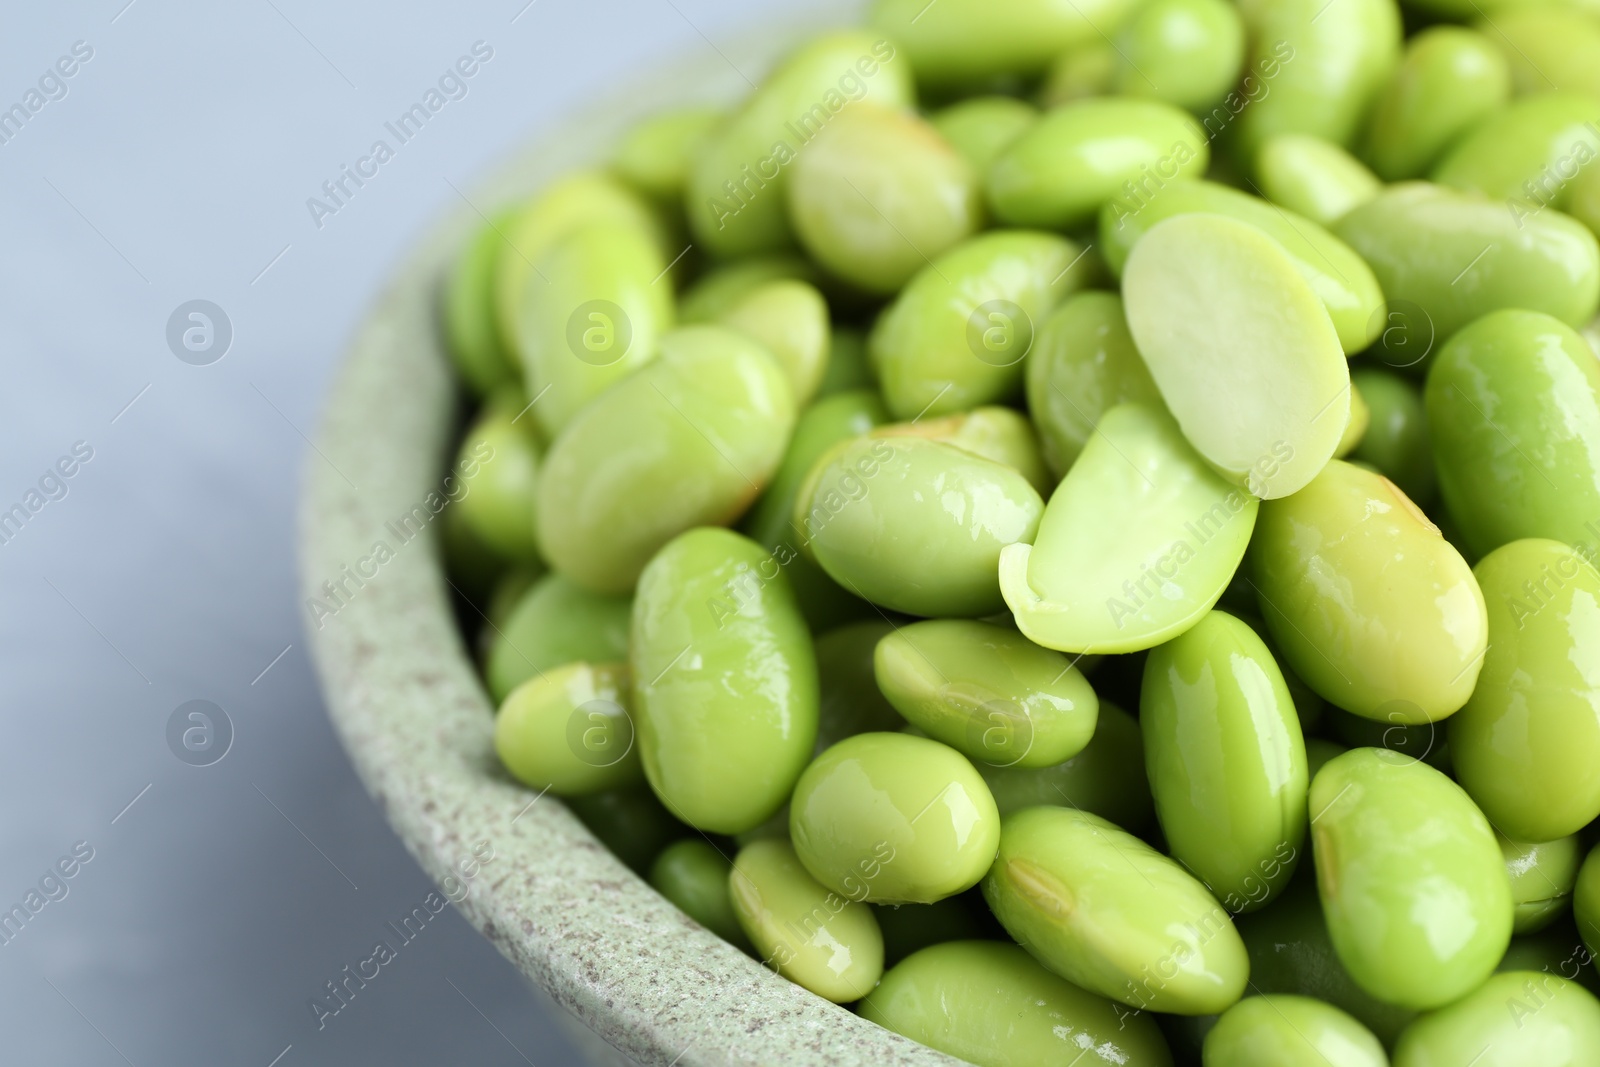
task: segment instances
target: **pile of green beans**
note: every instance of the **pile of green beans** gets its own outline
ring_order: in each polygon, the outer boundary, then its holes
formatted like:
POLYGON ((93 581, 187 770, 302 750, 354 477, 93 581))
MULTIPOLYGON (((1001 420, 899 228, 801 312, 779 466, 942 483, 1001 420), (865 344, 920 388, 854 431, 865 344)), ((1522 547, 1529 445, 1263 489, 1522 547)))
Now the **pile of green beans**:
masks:
POLYGON ((442 329, 461 379, 476 398, 441 536, 452 582, 470 606, 503 769, 533 792, 549 790, 677 908, 788 979, 887 1028, 980 1065, 1554 1067, 1600 1064, 1600 610, 1600 243, 1600 7, 1576 0, 1151 0, 876 0, 866 25, 801 43, 735 106, 675 109, 638 124, 605 162, 493 214, 443 280, 442 329))

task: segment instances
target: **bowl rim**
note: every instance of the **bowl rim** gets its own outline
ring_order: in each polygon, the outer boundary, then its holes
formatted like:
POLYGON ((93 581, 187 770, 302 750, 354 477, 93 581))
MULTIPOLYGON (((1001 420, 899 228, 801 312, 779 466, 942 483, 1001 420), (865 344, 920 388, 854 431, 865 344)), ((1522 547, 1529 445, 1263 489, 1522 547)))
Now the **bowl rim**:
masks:
MULTIPOLYGON (((590 102, 479 183, 427 234, 383 289, 356 331, 324 405, 316 446, 308 453, 299 503, 299 581, 306 635, 331 719, 360 779, 423 870, 443 887, 465 917, 532 981, 614 1049, 642 1064, 785 1063, 947 1067, 959 1061, 879 1027, 781 978, 688 918, 609 852, 556 798, 534 793, 504 775, 492 750, 493 708, 455 621, 434 519, 452 504, 443 478, 460 412, 457 385, 435 321, 439 277, 479 221, 582 161, 595 161, 629 122, 673 104, 734 99, 746 76, 701 50, 700 55, 655 69, 590 102)), ((736 54, 770 59, 804 32, 850 19, 857 5, 832 0, 809 8, 799 26, 777 21, 738 39, 736 54)))

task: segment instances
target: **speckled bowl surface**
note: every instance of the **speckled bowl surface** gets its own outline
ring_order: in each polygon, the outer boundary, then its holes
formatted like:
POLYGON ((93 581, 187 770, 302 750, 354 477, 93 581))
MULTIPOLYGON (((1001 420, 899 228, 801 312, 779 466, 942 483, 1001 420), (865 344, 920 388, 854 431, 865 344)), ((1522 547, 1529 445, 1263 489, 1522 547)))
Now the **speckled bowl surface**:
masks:
MULTIPOLYGON (((948 1065, 959 1062, 882 1029, 785 981, 687 918, 608 852, 555 796, 538 797, 503 774, 492 751, 492 708, 452 614, 450 592, 437 552, 438 518, 419 537, 402 542, 389 525, 439 490, 456 426, 459 398, 434 322, 439 277, 479 219, 576 165, 602 159, 618 133, 637 117, 676 103, 733 98, 746 89, 742 75, 711 48, 700 47, 692 58, 591 105, 467 197, 398 271, 360 328, 330 395, 300 504, 302 596, 320 598, 323 581, 340 579, 346 567, 378 570, 335 612, 307 625, 331 717, 365 786, 423 868, 441 884, 485 841, 494 853, 459 906, 467 918, 540 988, 593 1032, 594 1061, 647 1064, 948 1065), (388 546, 388 561, 374 563, 378 543, 388 546)), ((778 25, 722 47, 752 79, 806 28, 851 21, 849 8, 837 3, 812 6, 804 26, 778 25)))

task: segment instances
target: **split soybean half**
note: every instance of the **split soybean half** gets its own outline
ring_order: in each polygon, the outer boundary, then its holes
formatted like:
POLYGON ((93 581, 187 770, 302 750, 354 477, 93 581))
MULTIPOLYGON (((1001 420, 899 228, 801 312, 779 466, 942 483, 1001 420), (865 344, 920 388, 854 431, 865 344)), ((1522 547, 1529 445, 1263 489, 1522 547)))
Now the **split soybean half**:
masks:
POLYGON ((1167 183, 1151 196, 1109 201, 1101 213, 1099 227, 1100 247, 1110 269, 1121 274, 1132 249, 1152 227, 1175 216, 1194 213, 1222 215, 1251 225, 1276 241, 1324 305, 1347 355, 1364 350, 1384 327, 1384 294, 1373 271, 1349 245, 1313 220, 1217 182, 1180 180, 1167 183))
POLYGON ((1280 245, 1256 227, 1219 215, 1196 214, 1175 216, 1155 225, 1134 246, 1124 270, 1123 285, 1129 328, 1160 392, 1192 446, 1223 476, 1265 500, 1287 496, 1304 487, 1336 452, 1350 416, 1349 372, 1337 334, 1324 306, 1280 245))
POLYGON ((1126 403, 1104 414, 1096 434, 1051 497, 1033 543, 1013 543, 1000 552, 1000 589, 1022 633, 1036 644, 1068 653, 1118 653, 1150 648, 1188 629, 1215 604, 1229 584, 1249 543, 1260 501, 1225 480, 1199 458, 1169 414, 1126 403))

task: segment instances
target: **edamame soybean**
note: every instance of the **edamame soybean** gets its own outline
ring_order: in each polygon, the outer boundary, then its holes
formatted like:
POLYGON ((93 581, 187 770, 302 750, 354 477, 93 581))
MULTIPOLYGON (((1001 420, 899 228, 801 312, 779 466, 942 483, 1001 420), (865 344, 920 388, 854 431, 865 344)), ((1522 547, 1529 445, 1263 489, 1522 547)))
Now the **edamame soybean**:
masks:
POLYGON ((1490 36, 1462 27, 1443 25, 1425 29, 1410 39, 1400 62, 1377 95, 1366 129, 1363 157, 1386 182, 1422 177, 1451 144, 1510 99, 1511 77, 1507 62, 1490 36))
POLYGON ((1334 458, 1343 458, 1352 452, 1361 442, 1369 426, 1371 414, 1359 390, 1352 380, 1350 387, 1350 410, 1347 424, 1334 453, 1334 458))
POLYGON ((1140 710, 1147 773, 1167 847, 1233 913, 1258 909, 1284 888, 1294 873, 1304 841, 1308 782, 1305 747, 1292 699, 1270 651, 1249 625, 1225 613, 1213 610, 1185 633, 1152 650, 1145 664, 1140 710))
POLYGON ((661 220, 638 195, 609 174, 584 170, 554 182, 518 209, 503 230, 493 270, 495 322, 503 347, 519 369, 524 365, 520 344, 521 324, 525 317, 524 299, 530 278, 537 280, 533 266, 552 246, 575 231, 589 225, 607 223, 635 229, 656 243, 658 252, 667 254, 661 220))
POLYGON ((548 574, 535 583, 511 611, 492 638, 485 664, 485 680, 491 696, 497 703, 528 678, 565 664, 580 661, 600 663, 626 660, 631 598, 593 593, 559 574, 548 574))
POLYGON ((1137 97, 1152 97, 1197 114, 1219 101, 1237 83, 1244 59, 1245 37, 1243 24, 1236 8, 1222 0, 1154 0, 1135 11, 1117 35, 1116 64, 1112 85, 1115 92, 1137 97))
POLYGON ((1146 1015, 1129 1012, 1052 974, 1016 946, 986 941, 957 941, 925 948, 893 967, 859 1012, 865 1019, 980 1067, 1009 1067, 1022 1063, 1073 1062, 1085 1067, 1096 1064, 1124 1067, 1170 1067, 1172 1058, 1155 1023, 1146 1015))
POLYGON ((1071 241, 1049 234, 1025 231, 998 231, 975 236, 946 252, 916 274, 877 321, 869 338, 869 349, 890 414, 899 420, 947 414, 1006 399, 1018 389, 1022 374, 1021 363, 1031 346, 1036 323, 1041 323, 1059 300, 1082 286, 1088 276, 1081 249, 1071 241))
POLYGON ((1144 174, 1154 172, 1163 180, 1203 174, 1210 160, 1209 142, 1192 116, 1166 103, 1107 96, 1065 105, 1052 110, 1014 140, 992 162, 984 179, 988 201, 999 221, 1014 226, 1072 229, 1092 220, 1103 205, 1118 195, 1125 182, 1138 182, 1144 174))
POLYGON ((487 660, 492 641, 496 640, 515 610, 537 583, 548 574, 547 569, 541 562, 525 563, 506 570, 497 577, 483 608, 484 629, 479 632, 480 649, 483 653, 486 679, 488 674, 487 660))
POLYGON ((1204 1040, 1202 1067, 1284 1067, 1301 1064, 1319 1067, 1389 1067, 1388 1057, 1377 1037, 1357 1020, 1332 1005, 1307 997, 1280 994, 1248 997, 1225 1012, 1204 1040))
POLYGON ((1574 545, 1594 545, 1600 537, 1600 364, 1581 336, 1558 319, 1534 311, 1507 309, 1485 315, 1449 339, 1428 376, 1425 400, 1441 495, 1471 549, 1480 555, 1518 538, 1548 538, 1574 545))
POLYGON ((1474 571, 1488 604, 1489 642, 1477 683, 1467 704, 1448 723, 1456 777, 1498 830, 1518 841, 1547 842, 1576 832, 1600 816, 1600 692, 1594 684, 1600 673, 1600 648, 1594 641, 1600 621, 1600 572, 1570 546, 1551 540, 1529 539, 1507 543, 1482 559, 1474 571))
POLYGON ((1399 487, 1412 500, 1426 510, 1433 504, 1437 493, 1437 482, 1422 394, 1413 382, 1387 370, 1363 366, 1351 371, 1352 387, 1361 395, 1369 410, 1368 428, 1348 458, 1370 464, 1399 487))
POLYGON ((970 98, 935 112, 930 118, 932 124, 952 147, 963 156, 976 174, 985 173, 994 158, 1018 136, 1036 122, 1040 116, 1039 109, 1024 101, 1008 96, 994 95, 970 98))
POLYGON ((994 613, 1004 607, 995 570, 1004 547, 1033 539, 1044 507, 1041 498, 1018 471, 949 445, 912 436, 859 438, 839 444, 816 463, 797 497, 794 521, 819 565, 846 590, 890 609, 916 615, 975 617, 994 613))
POLYGON ((760 824, 785 803, 811 753, 817 729, 817 674, 812 643, 781 569, 768 578, 759 568, 772 558, 757 544, 728 530, 701 527, 681 535, 662 548, 641 576, 634 602, 629 654, 640 751, 649 783, 671 812, 703 831, 735 834, 760 824))
POLYGON ((872 612, 857 595, 844 590, 809 558, 805 527, 793 525, 796 497, 818 458, 839 442, 861 436, 888 419, 881 402, 874 390, 852 390, 823 398, 807 408, 798 421, 783 460, 770 485, 740 524, 742 530, 758 542, 784 557, 792 588, 810 627, 817 632, 872 612))
POLYGON ((1337 144, 1306 134, 1285 134, 1268 139, 1259 151, 1256 160, 1256 172, 1264 197, 1323 226, 1328 226, 1377 194, 1383 184, 1366 166, 1337 144))
POLYGON ((932 903, 974 887, 994 860, 1000 836, 1000 818, 993 799, 977 769, 959 752, 935 741, 902 733, 865 733, 840 741, 811 763, 795 786, 789 828, 796 852, 813 878, 851 900, 879 903, 932 903))
POLYGON ((1489 637, 1484 595, 1461 554, 1440 536, 1437 528, 1388 480, 1340 460, 1333 460, 1303 491, 1263 504, 1251 548, 1250 568, 1262 615, 1289 667, 1330 703, 1366 718, 1397 724, 1429 723, 1456 713, 1473 692, 1489 637))
POLYGON ((1543 206, 1565 208, 1571 181, 1600 154, 1600 100, 1585 94, 1551 92, 1520 98, 1474 126, 1435 166, 1430 177, 1437 183, 1503 200, 1514 198, 1530 202, 1527 212, 1543 206))
POLYGON ((762 344, 775 358, 789 381, 796 405, 802 407, 810 401, 819 387, 829 362, 831 336, 827 303, 821 293, 807 282, 791 279, 773 281, 758 287, 740 300, 718 319, 721 324, 744 333, 762 344))
POLYGON ((1052 496, 1032 544, 1020 540, 1000 552, 999 586, 1021 632, 1035 643, 1069 653, 1116 653, 1150 648, 1187 630, 1217 602, 1236 570, 1248 544, 1259 504, 1255 497, 1231 485, 1207 466, 1187 443, 1170 415, 1127 403, 1108 411, 1077 461, 1052 496))
POLYGON ((1134 6, 1132 0, 1078 0, 1067 5, 1049 0, 1034 0, 996 5, 986 0, 945 0, 931 7, 922 0, 876 0, 869 21, 905 47, 920 85, 942 92, 984 84, 998 76, 1025 77, 1040 74, 1054 57, 1077 45, 1096 40, 1101 33, 1112 32, 1134 6))
POLYGON ((1181 215, 1155 224, 1133 248, 1124 271, 1123 285, 1129 329, 1159 391, 1193 448, 1227 479, 1266 500, 1287 496, 1303 488, 1335 453, 1350 418, 1349 372, 1334 325, 1316 294, 1281 247, 1259 229, 1221 215, 1181 215))
POLYGON ((913 436, 943 442, 1014 469, 1042 496, 1050 492, 1056 483, 1046 468, 1038 435, 1029 419, 1013 409, 994 405, 986 405, 960 414, 877 427, 872 431, 874 436, 889 437, 913 436))
POLYGON ((1066 808, 1037 807, 1012 814, 1004 819, 998 857, 983 882, 984 897, 1006 930, 1044 966, 1086 990, 1136 1008, 1187 1015, 1220 1013, 1239 999, 1247 985, 1248 963, 1245 948, 1227 913, 1197 880, 1171 859, 1097 816, 1066 808))
POLYGON ((1312 783, 1310 795, 1311 829, 1320 897, 1334 949, 1354 980, 1370 994, 1398 1006, 1422 1010, 1443 1006, 1472 991, 1491 974, 1510 940, 1513 908, 1509 881, 1491 826, 1464 791, 1445 775, 1409 757, 1379 749, 1355 749, 1327 763, 1312 783))
POLYGON ((461 476, 461 490, 454 507, 477 536, 505 559, 522 563, 535 562, 540 558, 535 538, 536 496, 541 450, 529 422, 518 423, 517 415, 523 399, 519 389, 499 392, 466 434, 459 448, 456 467, 461 476))
POLYGON ((779 253, 744 257, 712 267, 694 281, 678 299, 678 321, 685 325, 714 323, 730 312, 735 306, 756 290, 770 282, 781 280, 797 280, 815 284, 819 277, 817 270, 809 261, 793 255, 779 253))
POLYGON ((445 285, 442 316, 450 354, 457 372, 475 393, 486 396, 498 386, 518 382, 522 375, 502 343, 495 319, 494 272, 505 230, 510 224, 515 212, 506 210, 485 222, 458 256, 445 285))
POLYGON ((638 784, 643 777, 635 744, 635 726, 627 711, 628 673, 625 664, 570 663, 529 679, 512 691, 501 705, 495 723, 495 749, 502 763, 517 779, 532 788, 568 797, 638 784))
POLYGON ((1036 645, 1009 629, 981 622, 949 619, 919 622, 898 629, 879 640, 874 657, 876 685, 907 721, 979 763, 1040 768, 1059 764, 1083 751, 1094 733, 1098 701, 1090 685, 1067 657, 1036 645))
POLYGON ((790 217, 802 245, 826 270, 869 293, 894 293, 927 262, 972 234, 983 220, 977 173, 962 155, 927 121, 909 112, 862 106, 846 110, 829 123, 795 160, 788 190, 790 217))
POLYGON ((795 159, 841 110, 863 100, 891 109, 909 107, 914 97, 907 63, 892 41, 867 30, 846 30, 817 37, 792 53, 706 142, 689 170, 685 206, 694 242, 715 256, 726 257, 780 251, 792 243, 786 192, 795 159))
POLYGON ((1573 901, 1574 918, 1580 934, 1586 946, 1592 954, 1600 954, 1600 845, 1590 850, 1582 865, 1574 888, 1573 901))
POLYGON ((720 108, 692 106, 667 111, 639 122, 620 140, 612 157, 612 167, 628 184, 658 202, 675 204, 681 201, 692 164, 702 145, 727 117, 720 108))
POLYGON ((763 840, 746 845, 735 859, 728 880, 736 919, 760 956, 786 978, 820 996, 838 1003, 854 1002, 872 991, 883 972, 883 938, 869 906, 858 901, 841 898, 810 877, 787 841, 763 840))
POLYGON ((1392 185, 1339 220, 1334 231, 1367 261, 1390 304, 1420 312, 1395 339, 1405 342, 1396 364, 1421 365, 1417 350, 1425 354, 1476 318, 1496 309, 1517 308, 1549 314, 1574 327, 1587 322, 1600 300, 1600 247, 1585 226, 1553 209, 1537 210, 1421 182, 1392 185))
POLYGON ((691 918, 718 936, 738 947, 745 948, 749 944, 740 926, 733 905, 729 884, 732 863, 705 838, 686 838, 665 848, 651 866, 648 879, 654 888, 691 918))
MULTIPOLYGON (((1509 67, 1512 85, 1518 94, 1533 94, 1556 90, 1600 95, 1600 28, 1592 10, 1581 10, 1576 6, 1512 5, 1494 12, 1492 22, 1481 16, 1476 27, 1499 49, 1509 67)), ((1471 9, 1463 14, 1484 15, 1471 9)))
POLYGON ((1374 97, 1399 60, 1402 34, 1398 7, 1393 0, 1364 0, 1327 6, 1321 0, 1284 0, 1247 6, 1244 14, 1254 47, 1251 55, 1270 88, 1239 115, 1239 133, 1247 159, 1271 137, 1287 133, 1311 134, 1347 147, 1352 143, 1374 97))
POLYGON ((1569 906, 1583 856, 1582 849, 1576 834, 1546 842, 1528 843, 1513 841, 1497 831, 1496 836, 1511 883, 1514 908, 1513 931, 1519 935, 1534 933, 1544 929, 1560 918, 1569 906))
POLYGON ((777 363, 763 347, 737 333, 718 327, 685 327, 662 338, 661 356, 584 408, 549 449, 538 488, 537 542, 553 568, 598 593, 621 594, 631 589, 647 561, 672 537, 696 525, 732 521, 740 516, 778 466, 795 419, 792 391, 777 363))
POLYGON ((806 409, 799 417, 782 462, 763 495, 741 524, 744 531, 756 541, 770 548, 799 540, 801 535, 792 525, 796 496, 810 471, 820 457, 838 443, 865 435, 888 419, 877 394, 869 390, 852 390, 821 399, 806 409))
POLYGON ((1104 412, 1122 403, 1135 403, 1154 408, 1163 407, 1160 394, 1128 330, 1122 297, 1114 292, 1090 291, 1071 295, 1045 320, 1025 364, 1027 404, 1037 426, 1045 459, 1059 478, 1074 464, 1104 412))
POLYGON ((522 294, 516 337, 529 396, 538 398, 528 412, 547 439, 553 439, 581 409, 608 387, 656 357, 661 334, 671 327, 674 311, 670 288, 653 284, 668 265, 650 235, 637 226, 607 222, 580 228, 554 243, 535 260, 522 294))
POLYGON ((1508 972, 1494 976, 1456 1003, 1425 1015, 1407 1028, 1394 1049, 1393 1067, 1521 1067, 1537 1063, 1541 1067, 1576 1067, 1600 1061, 1600 1001, 1580 986, 1547 972, 1508 972))

